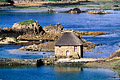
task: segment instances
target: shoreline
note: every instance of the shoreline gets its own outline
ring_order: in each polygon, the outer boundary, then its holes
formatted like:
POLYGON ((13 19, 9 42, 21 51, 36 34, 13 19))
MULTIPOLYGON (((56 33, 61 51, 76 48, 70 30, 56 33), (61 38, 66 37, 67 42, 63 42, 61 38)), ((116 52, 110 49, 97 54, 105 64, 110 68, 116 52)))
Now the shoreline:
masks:
MULTIPOLYGON (((48 12, 48 8, 44 8, 46 9, 25 9, 21 10, 23 9, 17 10, 1 10, 0 12, 9 12, 13 13, 11 12, 20 13, 47 13, 48 12)), ((55 13, 60 13, 66 11, 70 11, 68 10, 75 8, 73 7, 69 8, 55 8, 51 10, 55 11, 55 13)), ((100 9, 99 8, 95 8, 81 7, 77 7, 81 9, 80 10, 84 12, 84 11, 96 9, 100 9)))
POLYGON ((102 10, 100 9, 107 10, 119 10, 120 8, 120 2, 108 1, 86 1, 88 2, 84 1, 64 1, 58 2, 60 1, 56 2, 50 1, 51 2, 47 1, 46 2, 42 1, 44 2, 39 2, 37 3, 33 2, 25 3, 27 2, 21 3, 16 3, 11 6, 2 6, 1 5, 0 10, 9 10, 7 11, 12 10, 15 12, 34 12, 32 13, 37 12, 41 12, 39 13, 43 12, 47 12, 48 9, 52 9, 57 12, 59 12, 69 10, 75 8, 79 8, 83 11, 92 10, 102 10))
POLYGON ((75 59, 71 59, 73 60, 66 58, 68 59, 60 59, 56 61, 57 60, 53 57, 50 57, 48 58, 32 59, 21 59, 5 58, 1 58, 0 61, 1 65, 0 63, 0 67, 9 66, 7 67, 20 66, 20 65, 23 66, 21 65, 26 66, 24 65, 29 66, 33 66, 40 67, 42 65, 49 65, 64 66, 79 66, 89 68, 103 68, 110 69, 114 71, 118 72, 118 76, 120 77, 120 72, 119 68, 118 68, 115 66, 119 65, 120 57, 118 58, 110 59, 106 59, 98 58, 100 59, 92 58, 87 58, 75 59), (117 63, 118 61, 118 64, 117 63))

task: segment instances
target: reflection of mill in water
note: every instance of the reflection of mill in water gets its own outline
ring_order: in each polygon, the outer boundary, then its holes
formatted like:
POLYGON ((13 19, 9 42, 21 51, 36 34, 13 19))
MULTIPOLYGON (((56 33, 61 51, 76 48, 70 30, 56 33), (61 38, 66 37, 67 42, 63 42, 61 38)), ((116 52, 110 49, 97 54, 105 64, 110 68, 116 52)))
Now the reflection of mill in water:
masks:
POLYGON ((55 66, 55 71, 58 72, 79 72, 83 70, 81 67, 71 66, 55 66))

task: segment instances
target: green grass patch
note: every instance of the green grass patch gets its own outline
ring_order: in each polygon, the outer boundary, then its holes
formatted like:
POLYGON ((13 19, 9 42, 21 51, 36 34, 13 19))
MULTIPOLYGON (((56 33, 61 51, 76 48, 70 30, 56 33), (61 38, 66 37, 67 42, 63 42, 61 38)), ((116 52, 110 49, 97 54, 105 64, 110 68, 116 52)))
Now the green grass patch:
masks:
POLYGON ((35 23, 35 21, 31 19, 32 20, 26 20, 18 23, 21 25, 28 25, 34 23, 35 23))
POLYGON ((113 69, 118 71, 118 75, 120 78, 120 60, 118 60, 110 64, 114 66, 114 68, 113 69))

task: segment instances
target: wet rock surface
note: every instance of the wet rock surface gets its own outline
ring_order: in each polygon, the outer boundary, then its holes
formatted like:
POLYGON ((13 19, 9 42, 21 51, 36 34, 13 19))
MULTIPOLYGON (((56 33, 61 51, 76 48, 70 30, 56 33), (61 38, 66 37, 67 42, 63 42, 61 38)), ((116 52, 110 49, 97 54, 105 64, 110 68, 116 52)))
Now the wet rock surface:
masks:
POLYGON ((75 13, 81 13, 82 11, 78 8, 73 8, 75 9, 71 9, 70 8, 69 13, 77 14, 75 13))
POLYGON ((7 65, 11 66, 10 65, 12 66, 13 65, 36 65, 37 63, 37 59, 15 59, 7 58, 4 58, 0 59, 0 66, 7 65))
MULTIPOLYGON (((30 51, 36 51, 49 52, 54 52, 54 46, 56 41, 51 41, 53 42, 42 43, 38 45, 34 45, 36 44, 32 45, 26 46, 19 48, 19 50, 30 51)), ((81 38, 84 43, 83 46, 83 51, 86 52, 90 51, 91 48, 95 48, 96 44, 95 44, 91 42, 86 41, 85 39, 81 38)))
POLYGON ((25 45, 31 45, 29 46, 28 46, 20 48, 20 50, 35 51, 52 52, 54 52, 54 47, 55 41, 59 39, 65 31, 73 31, 76 35, 77 36, 83 40, 84 44, 83 47, 84 45, 84 52, 89 51, 90 51, 90 49, 95 47, 97 45, 95 44, 87 41, 81 37, 82 35, 93 36, 99 36, 105 34, 105 32, 97 32, 81 31, 76 31, 65 29, 64 28, 60 23, 58 23, 54 25, 49 25, 42 28, 38 22, 33 20, 25 20, 27 21, 18 22, 20 23, 15 23, 12 28, 8 28, 0 29, 0 34, 1 32, 0 39, 0 44, 8 44, 25 45))
POLYGON ((54 25, 51 25, 43 27, 43 29, 45 32, 52 33, 60 33, 64 31, 64 29, 62 25, 60 24, 62 23, 58 23, 54 25))
POLYGON ((111 54, 108 58, 111 58, 109 59, 114 58, 120 57, 120 49, 111 54))
POLYGON ((55 42, 50 42, 46 43, 42 43, 38 45, 34 44, 32 45, 26 46, 19 48, 19 50, 30 51, 36 51, 49 52, 54 52, 54 46, 55 42))
POLYGON ((111 14, 111 12, 105 12, 102 10, 98 11, 89 11, 88 14, 111 14))
POLYGON ((62 13, 72 13, 73 14, 82 13, 82 11, 78 8, 75 8, 71 9, 67 11, 63 11, 62 13))
POLYGON ((44 31, 38 22, 31 19, 32 20, 27 20, 17 23, 16 23, 12 26, 12 30, 21 32, 26 33, 31 33, 36 35, 37 34, 41 33, 42 32, 43 34, 44 31))

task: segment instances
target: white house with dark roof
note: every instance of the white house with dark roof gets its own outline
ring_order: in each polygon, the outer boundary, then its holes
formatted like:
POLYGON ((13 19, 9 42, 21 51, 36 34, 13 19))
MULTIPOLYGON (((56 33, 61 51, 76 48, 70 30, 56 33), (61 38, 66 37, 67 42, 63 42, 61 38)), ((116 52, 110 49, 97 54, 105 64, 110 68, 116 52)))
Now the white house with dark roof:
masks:
POLYGON ((55 57, 60 58, 64 58, 62 57, 67 58, 82 58, 83 56, 83 44, 82 40, 77 37, 73 32, 65 32, 59 39, 55 44, 55 57))

